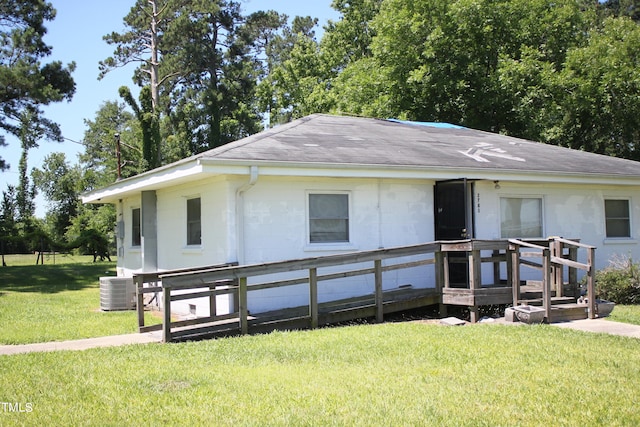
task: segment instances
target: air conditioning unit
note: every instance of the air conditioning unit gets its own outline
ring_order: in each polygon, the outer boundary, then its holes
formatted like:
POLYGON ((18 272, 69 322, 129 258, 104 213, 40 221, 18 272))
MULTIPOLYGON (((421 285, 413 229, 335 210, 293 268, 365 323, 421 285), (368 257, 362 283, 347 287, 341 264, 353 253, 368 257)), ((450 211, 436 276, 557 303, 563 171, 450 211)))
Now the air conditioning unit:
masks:
POLYGON ((103 311, 126 310, 132 310, 136 308, 136 292, 135 285, 132 277, 100 277, 100 307, 103 311))

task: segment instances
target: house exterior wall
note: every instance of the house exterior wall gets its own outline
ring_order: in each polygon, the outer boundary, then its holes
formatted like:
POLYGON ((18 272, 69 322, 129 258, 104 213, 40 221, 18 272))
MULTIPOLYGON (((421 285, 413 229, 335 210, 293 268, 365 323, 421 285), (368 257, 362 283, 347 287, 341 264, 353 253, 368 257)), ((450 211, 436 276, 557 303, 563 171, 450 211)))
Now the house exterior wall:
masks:
MULTIPOLYGON (((316 178, 258 176, 256 182, 248 182, 247 176, 235 177, 205 178, 196 184, 181 185, 157 191, 158 233, 158 267, 163 270, 210 265, 236 261, 242 264, 252 264, 430 242, 434 240, 434 226, 433 197, 435 180, 402 179, 316 178), (313 244, 309 242, 308 194, 348 194, 349 202, 349 242, 336 244, 313 244), (186 199, 200 196, 202 212, 202 244, 194 247, 186 245, 186 199)), ((598 268, 604 268, 614 255, 630 255, 640 260, 640 188, 628 186, 608 186, 519 183, 501 181, 498 189, 492 181, 475 181, 473 205, 476 239, 500 239, 500 197, 536 197, 542 199, 543 221, 543 237, 558 236, 581 239, 583 243, 596 246, 596 263, 598 268), (605 239, 604 199, 624 198, 630 201, 632 237, 623 239, 605 239)), ((308 304, 308 285, 251 292, 249 300, 249 311, 256 312, 308 304)), ((319 283, 319 302, 372 293, 375 285, 371 275, 319 283)), ((125 222, 124 257, 118 259, 119 275, 128 275, 140 269, 140 250, 130 245, 131 211, 140 205, 140 198, 130 198, 120 202, 119 217, 125 222)), ((435 287, 433 265, 383 273, 384 288, 391 289, 401 286, 435 287)), ((208 312, 208 299, 175 303, 175 312, 186 314, 196 305, 196 315, 208 312)), ((233 309, 233 299, 219 297, 217 310, 221 314, 233 309)), ((492 265, 484 264, 482 274, 483 283, 493 283, 492 265)), ((540 280, 536 271, 523 269, 523 279, 540 280)), ((277 279, 299 277, 301 273, 296 272, 290 275, 280 274, 277 279)), ((251 278, 251 283, 276 280, 269 278, 251 278)), ((394 264, 414 260, 393 260, 394 264)), ((318 275, 331 272, 323 269, 318 275)), ((582 253, 580 261, 586 262, 582 253)))
POLYGON ((117 268, 117 276, 130 276, 135 272, 140 272, 142 268, 141 246, 134 246, 132 240, 132 217, 133 209, 141 209, 141 197, 132 197, 121 200, 117 205, 118 236, 117 241, 118 251, 117 268))
POLYGON ((158 191, 158 244, 161 249, 158 258, 160 271, 220 264, 227 262, 227 237, 229 225, 229 220, 227 213, 229 207, 228 184, 224 179, 210 178, 194 184, 177 186, 167 190, 158 191), (187 245, 187 200, 193 198, 201 198, 201 217, 202 241, 200 245, 187 245))
MULTIPOLYGON (((543 202, 543 237, 558 236, 571 239, 577 238, 583 243, 596 247, 596 265, 598 269, 604 268, 609 264, 609 260, 617 256, 631 256, 635 259, 640 259, 640 188, 631 186, 602 186, 586 185, 532 184, 499 182, 500 189, 495 189, 495 183, 487 181, 478 181, 476 185, 474 212, 476 224, 476 239, 500 239, 500 197, 540 197, 543 202), (606 238, 604 201, 608 199, 629 199, 631 229, 631 238, 606 238)), ((586 255, 584 251, 579 251, 579 262, 586 262, 586 255)), ((532 275, 526 268, 526 275, 532 275)))
MULTIPOLYGON (((340 253, 422 243, 433 240, 433 181, 423 181, 368 179, 326 179, 274 178, 266 177, 260 179, 251 190, 246 192, 244 202, 244 263, 248 264, 318 256, 340 253), (349 243, 309 243, 308 194, 347 194, 349 201, 349 243)), ((249 309, 257 312, 266 311, 275 307, 290 307, 308 304, 308 286, 300 285, 286 288, 255 291, 250 294, 249 309)), ((374 289, 373 275, 320 282, 318 299, 322 302, 373 293, 374 289)), ((384 273, 384 289, 392 289, 404 285, 416 287, 434 287, 433 275, 426 272, 433 266, 384 273)), ((317 271, 320 275, 336 271, 340 268, 317 271)), ((370 268, 372 265, 363 265, 349 268, 370 268)), ((275 279, 253 278, 254 282, 275 279)), ((299 271, 286 278, 300 277, 299 271)))

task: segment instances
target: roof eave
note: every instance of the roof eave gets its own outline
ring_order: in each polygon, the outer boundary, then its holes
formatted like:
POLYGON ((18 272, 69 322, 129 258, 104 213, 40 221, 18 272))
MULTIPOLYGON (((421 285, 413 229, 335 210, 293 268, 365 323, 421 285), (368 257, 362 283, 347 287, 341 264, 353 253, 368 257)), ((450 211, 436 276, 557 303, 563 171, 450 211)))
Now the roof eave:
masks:
POLYGON ((187 162, 181 162, 157 169, 138 175, 118 181, 105 187, 81 195, 81 199, 83 203, 114 203, 119 199, 148 190, 155 190, 199 178, 203 172, 203 168, 198 159, 191 159, 187 162))
POLYGON ((640 185, 640 176, 588 173, 590 174, 550 171, 527 171, 515 169, 497 169, 437 166, 395 165, 340 163, 291 162, 261 160, 250 160, 203 158, 199 160, 203 166, 203 170, 210 173, 218 173, 248 174, 250 166, 259 166, 261 175, 286 176, 337 177, 425 179, 448 179, 465 177, 469 178, 493 180, 505 180, 522 182, 566 183, 572 184, 627 185, 640 185))

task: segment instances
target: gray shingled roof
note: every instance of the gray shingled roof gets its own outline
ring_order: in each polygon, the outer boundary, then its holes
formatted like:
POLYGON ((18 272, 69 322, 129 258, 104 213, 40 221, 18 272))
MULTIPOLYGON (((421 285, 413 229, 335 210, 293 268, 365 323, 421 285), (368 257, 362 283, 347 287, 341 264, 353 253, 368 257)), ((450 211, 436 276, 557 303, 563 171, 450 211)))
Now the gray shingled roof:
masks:
POLYGON ((290 162, 295 163, 361 165, 407 167, 429 167, 486 170, 501 170, 617 176, 640 177, 640 163, 581 151, 568 149, 487 132, 451 126, 421 124, 375 119, 315 114, 200 154, 193 157, 222 161, 290 162))

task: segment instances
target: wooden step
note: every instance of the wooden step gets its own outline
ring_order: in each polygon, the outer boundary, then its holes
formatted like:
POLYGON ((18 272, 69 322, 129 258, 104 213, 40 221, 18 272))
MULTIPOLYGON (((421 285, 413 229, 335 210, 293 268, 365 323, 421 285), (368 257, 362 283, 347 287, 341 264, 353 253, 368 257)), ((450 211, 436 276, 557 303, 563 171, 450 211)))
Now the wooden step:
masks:
POLYGON ((583 304, 571 303, 566 304, 552 305, 551 308, 551 318, 548 323, 559 322, 574 320, 579 320, 588 318, 588 306, 583 304))
MULTIPOLYGON (((551 305, 560 305, 571 304, 576 303, 576 298, 572 297, 551 297, 551 305)), ((537 306, 543 306, 543 298, 534 298, 532 299, 524 299, 518 300, 518 304, 525 304, 537 306)))

